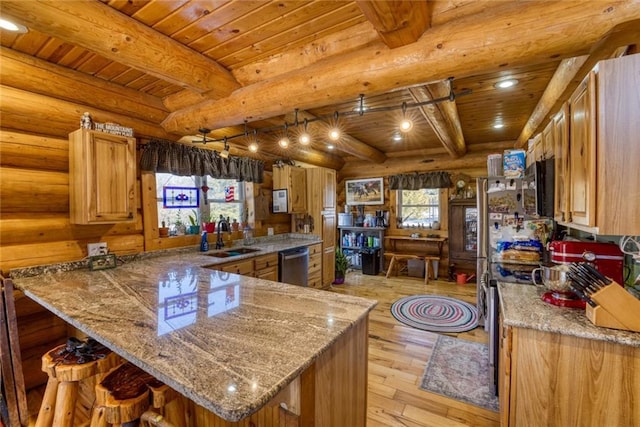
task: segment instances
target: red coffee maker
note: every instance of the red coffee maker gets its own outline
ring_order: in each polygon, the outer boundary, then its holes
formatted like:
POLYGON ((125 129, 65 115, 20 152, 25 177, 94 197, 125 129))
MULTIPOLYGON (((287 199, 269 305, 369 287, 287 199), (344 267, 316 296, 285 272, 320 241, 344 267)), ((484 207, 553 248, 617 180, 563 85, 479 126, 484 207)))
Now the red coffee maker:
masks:
POLYGON ((624 287, 624 255, 617 244, 611 243, 589 242, 579 241, 552 241, 549 245, 550 258, 553 263, 562 264, 577 262, 590 262, 600 272, 624 287))

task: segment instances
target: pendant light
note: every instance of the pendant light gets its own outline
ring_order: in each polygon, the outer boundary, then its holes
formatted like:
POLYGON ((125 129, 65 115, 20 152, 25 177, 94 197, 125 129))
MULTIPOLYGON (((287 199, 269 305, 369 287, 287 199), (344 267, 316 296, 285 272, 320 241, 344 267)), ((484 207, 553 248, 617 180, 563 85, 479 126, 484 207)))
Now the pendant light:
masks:
POLYGON ((220 154, 220 157, 223 158, 228 158, 229 156, 229 147, 227 143, 227 138, 225 135, 224 140, 224 148, 220 154))
POLYGON ((311 140, 311 138, 309 134, 307 128, 308 124, 308 120, 306 117, 304 120, 304 129, 302 134, 300 134, 299 139, 300 144, 306 146, 310 144, 311 140))
POLYGON ((284 128, 284 135, 278 142, 279 146, 282 148, 288 148, 290 141, 288 134, 288 125, 289 124, 285 123, 284 128))
POLYGON ((405 133, 410 131, 413 127, 413 123, 408 117, 407 119, 406 112, 407 106, 406 102, 403 102, 402 106, 403 118, 400 124, 400 131, 405 132, 405 133))

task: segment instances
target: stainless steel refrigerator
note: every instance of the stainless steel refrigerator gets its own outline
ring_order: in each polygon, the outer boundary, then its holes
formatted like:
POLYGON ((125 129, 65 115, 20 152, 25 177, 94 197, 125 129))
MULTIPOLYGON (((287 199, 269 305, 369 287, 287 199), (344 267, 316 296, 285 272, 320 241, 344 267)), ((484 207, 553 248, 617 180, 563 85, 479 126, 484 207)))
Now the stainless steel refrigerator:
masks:
POLYGON ((497 392, 498 334, 498 298, 496 281, 526 284, 532 284, 532 272, 544 259, 544 246, 550 238, 553 227, 553 220, 538 215, 540 207, 538 194, 545 193, 538 191, 542 183, 535 173, 524 178, 491 177, 477 179, 478 230, 477 273, 477 302, 480 320, 489 336, 489 362, 492 379, 492 389, 497 392))

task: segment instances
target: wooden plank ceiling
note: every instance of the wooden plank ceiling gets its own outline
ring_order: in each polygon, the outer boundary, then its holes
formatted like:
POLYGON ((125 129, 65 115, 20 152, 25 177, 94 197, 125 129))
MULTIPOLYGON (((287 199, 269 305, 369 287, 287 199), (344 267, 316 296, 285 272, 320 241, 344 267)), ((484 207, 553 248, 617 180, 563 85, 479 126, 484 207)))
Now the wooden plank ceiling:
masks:
MULTIPOLYGON (((382 164, 390 159, 463 158, 490 150, 513 146, 520 136, 521 143, 547 122, 550 106, 537 110, 537 119, 524 128, 557 70, 564 59, 585 55, 617 25, 640 18, 640 6, 633 2, 505 2, 458 0, 420 1, 359 1, 140 0, 38 1, 3 0, 0 13, 30 28, 26 35, 1 31, 2 56, 3 126, 36 131, 49 119, 46 109, 59 103, 92 112, 97 121, 115 121, 135 128, 138 135, 191 143, 200 128, 212 128, 211 139, 245 134, 245 119, 249 136, 228 139, 232 154, 249 155, 271 161, 282 157, 340 169, 349 159, 382 164), (283 128, 257 133, 260 149, 255 155, 246 149, 254 136, 253 130, 293 123, 297 108, 299 121, 327 116, 308 127, 316 133, 308 148, 295 143, 285 150, 276 144, 283 128), (51 105, 10 106, 10 99, 28 103, 28 91, 51 97, 51 105), (455 100, 402 110, 403 102, 410 106, 451 93, 472 92, 455 100), (415 120, 412 131, 395 140, 403 113, 415 120), (344 134, 335 144, 326 137, 327 126, 337 120, 344 134), (495 82, 514 77, 520 84, 506 90, 495 89, 495 82), (364 114, 356 114, 363 93, 364 114), (500 130, 492 127, 497 120, 505 125, 500 130)), ((579 79, 574 66, 544 104, 561 102, 579 79)), ((639 37, 633 21, 615 39, 615 45, 630 44, 639 37)), ((77 126, 77 117, 60 117, 52 132, 64 134, 77 126), (65 131, 65 124, 73 119, 73 125, 65 131)), ((288 134, 293 140, 302 127, 288 126, 288 134)), ((613 48, 598 49, 598 56, 610 55, 613 48)), ((217 141, 206 145, 220 150, 224 143, 217 141)))

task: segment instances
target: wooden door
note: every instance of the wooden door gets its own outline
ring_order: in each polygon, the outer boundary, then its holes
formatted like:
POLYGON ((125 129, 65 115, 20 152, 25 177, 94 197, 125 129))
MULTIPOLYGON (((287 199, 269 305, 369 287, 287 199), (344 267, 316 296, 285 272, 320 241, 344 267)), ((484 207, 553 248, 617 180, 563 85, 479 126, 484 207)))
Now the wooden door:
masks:
POLYGON ((566 102, 560 111, 554 118, 554 146, 555 168, 554 199, 555 203, 554 210, 554 220, 562 222, 569 221, 569 187, 568 189, 570 171, 569 154, 569 129, 567 125, 566 118, 569 113, 569 106, 566 102))
POLYGON ((336 174, 335 170, 329 169, 323 169, 323 209, 328 210, 336 210, 336 174))
POLYGON ((595 226, 596 153, 595 112, 595 77, 592 71, 582 82, 571 97, 569 110, 570 118, 570 191, 571 195, 570 206, 570 221, 580 225, 595 226))

